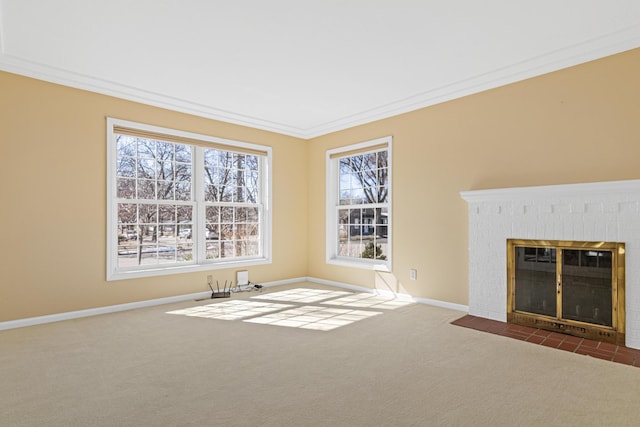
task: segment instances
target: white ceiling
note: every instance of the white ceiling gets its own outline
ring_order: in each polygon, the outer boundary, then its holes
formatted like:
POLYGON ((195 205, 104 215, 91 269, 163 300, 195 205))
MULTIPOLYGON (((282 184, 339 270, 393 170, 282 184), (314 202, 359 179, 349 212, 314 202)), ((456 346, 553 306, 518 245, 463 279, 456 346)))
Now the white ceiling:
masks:
POLYGON ((640 0, 313 0, 0 0, 0 70, 16 73, 170 109, 303 138, 310 138, 398 114, 631 49, 640 46, 640 0))

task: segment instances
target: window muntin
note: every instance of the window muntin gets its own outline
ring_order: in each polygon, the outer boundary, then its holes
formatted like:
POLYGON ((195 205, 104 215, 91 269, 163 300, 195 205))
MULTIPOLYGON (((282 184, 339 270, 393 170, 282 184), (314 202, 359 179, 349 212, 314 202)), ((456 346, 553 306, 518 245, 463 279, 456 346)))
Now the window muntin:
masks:
POLYGON ((390 158, 391 138, 384 138, 327 152, 328 161, 327 206, 328 220, 327 262, 331 263, 361 266, 391 268, 390 222, 390 177, 391 165, 390 158))
POLYGON ((191 134, 127 122, 109 119, 108 136, 110 143, 109 153, 108 280, 171 273, 177 268, 187 271, 270 262, 269 171, 271 149, 265 147, 191 134))

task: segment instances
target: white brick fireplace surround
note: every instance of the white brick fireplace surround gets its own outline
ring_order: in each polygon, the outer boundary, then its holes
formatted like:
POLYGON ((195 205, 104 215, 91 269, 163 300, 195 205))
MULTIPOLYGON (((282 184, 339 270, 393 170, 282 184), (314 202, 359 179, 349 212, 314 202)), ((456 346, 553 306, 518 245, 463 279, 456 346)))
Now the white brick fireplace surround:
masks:
POLYGON ((506 243, 508 238, 543 240, 558 240, 623 242, 626 248, 626 347, 640 349, 640 180, 623 181, 469 191, 460 192, 461 196, 469 205, 469 314, 485 318, 506 322, 507 314, 507 257, 506 243))

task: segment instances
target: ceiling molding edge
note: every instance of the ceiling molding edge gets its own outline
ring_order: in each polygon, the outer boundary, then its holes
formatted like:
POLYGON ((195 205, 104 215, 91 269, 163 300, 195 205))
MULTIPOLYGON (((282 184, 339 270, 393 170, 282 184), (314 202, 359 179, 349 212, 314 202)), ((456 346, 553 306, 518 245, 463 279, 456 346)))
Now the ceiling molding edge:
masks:
POLYGON ((201 117, 290 136, 307 140, 342 130, 398 115, 437 104, 477 93, 626 51, 640 46, 640 24, 631 27, 542 55, 480 75, 445 86, 430 90, 337 120, 304 129, 217 109, 180 99, 100 79, 22 59, 5 53, 0 34, 0 70, 62 85, 201 117))
POLYGON ((307 138, 314 138, 334 132, 413 111, 441 103, 542 75, 602 58, 640 47, 640 24, 617 32, 596 38, 542 55, 480 75, 448 85, 440 87, 357 114, 311 128, 305 130, 307 138))
POLYGON ((0 52, 0 71, 16 74, 52 83, 114 97, 143 104, 219 121, 267 131, 307 140, 306 131, 283 124, 221 110, 181 99, 164 95, 109 81, 26 60, 0 52))

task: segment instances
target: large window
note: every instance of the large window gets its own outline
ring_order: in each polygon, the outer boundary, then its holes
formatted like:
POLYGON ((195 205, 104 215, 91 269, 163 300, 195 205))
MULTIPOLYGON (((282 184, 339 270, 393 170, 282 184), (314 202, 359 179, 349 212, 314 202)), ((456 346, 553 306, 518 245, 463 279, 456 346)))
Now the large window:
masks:
POLYGON ((108 118, 108 280, 235 266, 243 266, 270 262, 270 231, 271 227, 269 193, 271 148, 108 118))
POLYGON ((391 270, 391 136, 371 141, 328 151, 327 157, 327 263, 379 269, 391 270))

